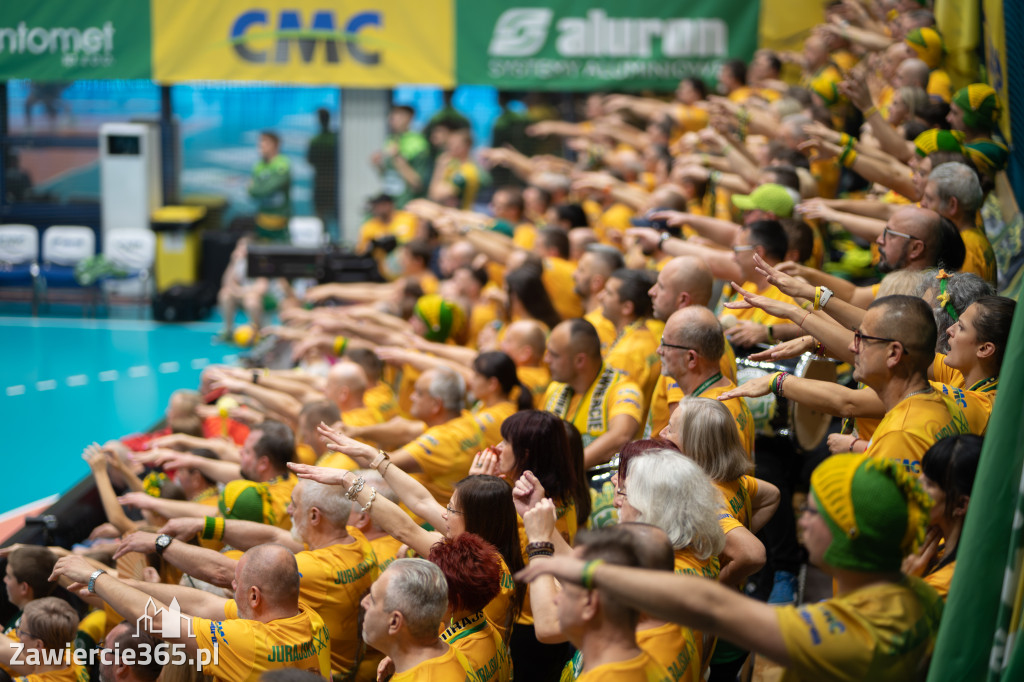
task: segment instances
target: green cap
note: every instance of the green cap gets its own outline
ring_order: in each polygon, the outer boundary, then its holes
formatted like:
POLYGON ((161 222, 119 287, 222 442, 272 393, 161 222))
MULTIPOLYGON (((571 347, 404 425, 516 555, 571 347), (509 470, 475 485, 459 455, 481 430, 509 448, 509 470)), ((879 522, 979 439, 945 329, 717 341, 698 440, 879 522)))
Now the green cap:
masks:
POLYGON ((224 489, 218 501, 218 506, 224 518, 274 524, 276 520, 270 504, 269 492, 265 484, 244 480, 236 480, 228 483, 224 489))

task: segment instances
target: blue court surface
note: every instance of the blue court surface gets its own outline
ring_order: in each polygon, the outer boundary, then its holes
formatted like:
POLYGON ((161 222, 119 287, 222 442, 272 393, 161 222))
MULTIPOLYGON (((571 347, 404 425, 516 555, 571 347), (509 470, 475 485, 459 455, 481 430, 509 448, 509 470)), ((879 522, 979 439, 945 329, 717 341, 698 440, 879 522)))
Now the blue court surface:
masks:
POLYGON ((236 361, 238 348, 213 341, 219 323, 163 324, 149 321, 83 320, 52 318, 0 317, 0 347, 4 359, 0 366, 0 437, 4 474, 0 482, 0 514, 50 495, 63 493, 90 472, 80 455, 86 445, 145 430, 161 418, 171 393, 180 388, 197 388, 201 369, 208 364, 236 361))

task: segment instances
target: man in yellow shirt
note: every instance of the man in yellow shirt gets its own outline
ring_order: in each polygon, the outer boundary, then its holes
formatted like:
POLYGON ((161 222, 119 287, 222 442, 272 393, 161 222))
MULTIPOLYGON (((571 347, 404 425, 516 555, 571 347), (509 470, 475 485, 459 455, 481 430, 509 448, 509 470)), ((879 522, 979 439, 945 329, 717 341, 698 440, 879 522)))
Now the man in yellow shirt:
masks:
POLYGON ((370 218, 360 228, 356 251, 361 253, 372 247, 375 240, 380 240, 385 237, 393 237, 399 245, 409 242, 416 236, 417 220, 414 215, 405 211, 396 211, 393 197, 386 194, 381 194, 369 199, 370 218))
POLYGON ((292 532, 258 523, 230 520, 222 522, 214 518, 173 520, 164 530, 180 541, 171 541, 160 551, 156 534, 139 532, 126 537, 119 551, 160 552, 163 559, 191 576, 221 587, 230 587, 238 561, 223 554, 191 545, 186 542, 197 535, 209 540, 222 540, 233 548, 246 550, 261 544, 275 543, 294 551, 300 578, 299 599, 319 614, 330 632, 331 666, 332 672, 343 676, 351 672, 357 660, 360 644, 359 632, 356 626, 360 599, 377 575, 377 559, 369 542, 357 529, 347 527, 353 505, 333 488, 313 481, 300 481, 294 490, 289 510, 293 521, 292 532))
POLYGON ((442 619, 448 606, 448 588, 443 572, 435 564, 423 559, 400 559, 391 564, 373 584, 369 593, 362 601, 365 611, 363 626, 363 638, 366 643, 389 657, 394 674, 391 678, 392 682, 419 680, 434 682, 469 679, 469 672, 475 672, 467 659, 457 656, 457 650, 438 638, 442 619))
MULTIPOLYGON (((713 286, 713 277, 707 265, 701 259, 691 256, 679 256, 670 260, 658 274, 656 282, 648 291, 652 304, 653 315, 657 320, 665 321, 676 311, 694 305, 706 307, 710 302, 713 286)), ((669 401, 668 396, 668 386, 675 381, 662 371, 650 400, 648 414, 644 429, 644 438, 659 434, 668 424, 670 415, 679 398, 669 401)), ((731 346, 726 341, 719 367, 722 375, 735 383, 736 377, 736 365, 735 354, 731 346)))
POLYGON ((910 472, 919 474, 921 457, 930 446, 943 437, 970 432, 967 418, 954 399, 936 390, 928 383, 927 372, 933 361, 937 334, 932 310, 921 298, 907 296, 890 296, 877 299, 868 309, 854 337, 851 350, 854 354, 854 378, 875 390, 885 407, 886 414, 876 429, 866 451, 868 455, 892 458, 899 462, 910 472))
POLYGON ((52 578, 64 576, 71 581, 81 583, 128 620, 171 645, 178 645, 187 658, 205 661, 203 673, 220 680, 256 682, 264 671, 279 668, 295 668, 312 671, 326 678, 330 675, 330 636, 321 617, 299 600, 299 573, 293 552, 280 545, 267 544, 246 551, 235 567, 234 583, 237 600, 228 600, 197 589, 165 584, 122 580, 94 567, 81 557, 71 556, 58 560, 52 578))
POLYGON ((688 625, 700 625, 704 630, 767 658, 787 669, 786 679, 896 682, 914 678, 935 643, 942 607, 941 597, 921 580, 901 574, 901 561, 923 538, 928 515, 921 501, 927 498, 916 480, 891 461, 853 454, 831 456, 811 476, 811 493, 800 523, 811 563, 836 579, 836 597, 812 605, 776 607, 754 600, 714 581, 582 560, 590 557, 552 558, 533 562, 516 577, 525 582, 549 573, 562 583, 597 588, 596 594, 627 603, 653 616, 688 625))
MULTIPOLYGON (((673 313, 668 320, 657 352, 662 359, 661 373, 673 380, 667 385, 667 401, 671 411, 686 396, 715 398, 737 385, 722 374, 720 367, 725 343, 720 324, 711 311, 701 306, 691 306, 673 313)), ((754 419, 743 398, 735 398, 722 402, 734 418, 741 442, 749 457, 753 459, 754 437, 754 419)))
POLYGON ((643 406, 639 388, 621 373, 605 365, 601 359, 599 338, 592 324, 582 319, 575 319, 558 324, 549 337, 545 360, 551 372, 552 381, 544 397, 544 409, 574 424, 583 438, 585 468, 590 468, 610 461, 622 446, 634 437, 642 420, 643 406))
POLYGON ((966 254, 961 271, 975 273, 995 287, 997 278, 995 254, 985 232, 978 227, 977 218, 984 196, 977 173, 969 167, 960 163, 945 163, 934 168, 928 178, 921 200, 921 207, 935 211, 952 222, 957 228, 964 242, 966 254))
POLYGON ((660 335, 665 326, 661 321, 652 319, 652 307, 648 291, 652 284, 650 275, 645 271, 622 268, 612 273, 598 297, 604 317, 614 325, 616 337, 603 354, 606 365, 623 373, 640 388, 645 412, 655 385, 661 373, 661 361, 657 352, 660 335))
POLYGON ((592 244, 586 248, 578 263, 573 276, 575 292, 580 298, 586 311, 584 318, 595 326, 601 341, 602 353, 615 341, 617 331, 614 324, 604 316, 602 307, 598 299, 612 273, 624 267, 624 261, 621 253, 613 247, 601 244, 592 244))

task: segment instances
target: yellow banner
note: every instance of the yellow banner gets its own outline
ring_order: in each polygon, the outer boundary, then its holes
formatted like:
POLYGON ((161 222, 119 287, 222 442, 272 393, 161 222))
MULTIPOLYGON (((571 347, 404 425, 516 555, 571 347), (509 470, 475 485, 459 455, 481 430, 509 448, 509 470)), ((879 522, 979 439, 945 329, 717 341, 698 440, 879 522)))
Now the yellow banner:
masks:
POLYGON ((408 0, 404 2, 356 2, 344 0, 152 0, 153 78, 161 83, 195 80, 252 80, 378 88, 417 83, 454 86, 453 0, 408 0))
POLYGON ((1008 74, 1006 60, 1006 36, 1002 0, 983 0, 984 21, 983 33, 988 82, 999 94, 1002 105, 1002 114, 1000 122, 1000 129, 1007 143, 1012 143, 1010 120, 1010 103, 1008 85, 1008 74))

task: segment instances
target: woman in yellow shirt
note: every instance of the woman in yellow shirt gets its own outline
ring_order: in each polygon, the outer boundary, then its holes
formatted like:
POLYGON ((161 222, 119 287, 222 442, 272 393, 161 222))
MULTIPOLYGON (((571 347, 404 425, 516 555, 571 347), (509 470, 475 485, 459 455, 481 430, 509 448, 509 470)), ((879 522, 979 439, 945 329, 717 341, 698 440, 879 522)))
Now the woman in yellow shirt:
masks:
POLYGON ((512 623, 521 611, 526 587, 512 581, 511 575, 525 565, 519 539, 511 486, 495 476, 470 476, 456 482, 449 504, 441 507, 427 488, 393 464, 387 454, 322 425, 319 430, 328 443, 328 449, 343 452, 365 468, 375 469, 409 509, 425 521, 430 531, 416 524, 404 510, 363 484, 355 473, 342 470, 291 464, 291 468, 302 477, 342 487, 338 494, 350 493, 353 501, 370 514, 379 526, 422 556, 427 556, 435 543, 468 531, 477 534, 496 548, 502 561, 501 592, 484 611, 488 620, 506 640, 512 623))
POLYGON ((921 577, 946 600, 954 571, 958 547, 982 448, 983 438, 972 434, 949 437, 938 441, 924 455, 922 461, 921 486, 935 502, 930 510, 929 527, 925 541, 920 550, 904 559, 903 572, 921 577))

